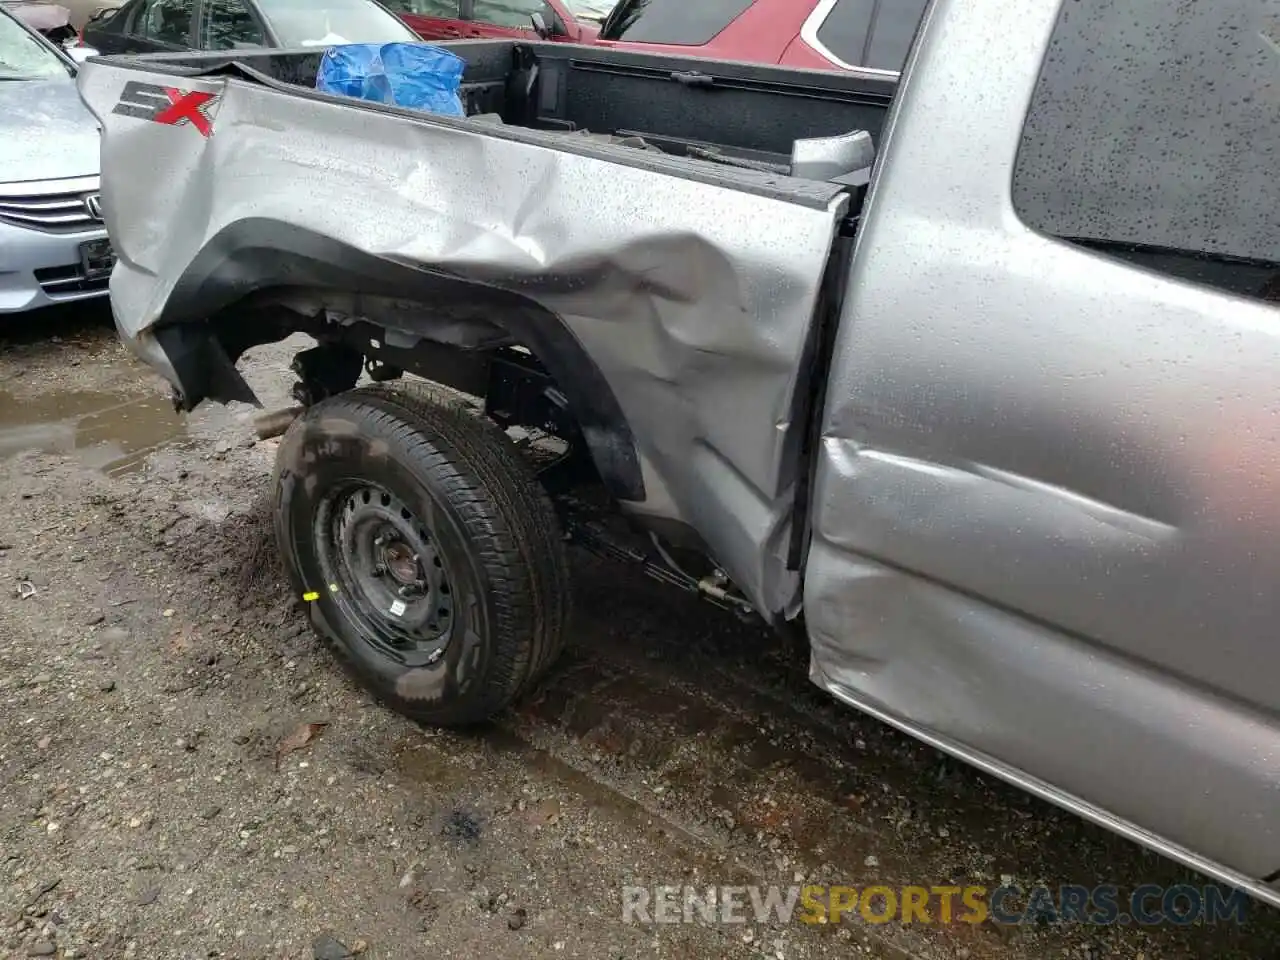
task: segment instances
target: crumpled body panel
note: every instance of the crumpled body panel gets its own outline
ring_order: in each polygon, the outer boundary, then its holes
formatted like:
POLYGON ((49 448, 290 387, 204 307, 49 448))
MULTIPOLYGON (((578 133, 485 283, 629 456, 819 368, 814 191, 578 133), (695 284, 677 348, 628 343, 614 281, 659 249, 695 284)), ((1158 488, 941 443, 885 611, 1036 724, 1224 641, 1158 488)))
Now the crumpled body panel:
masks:
POLYGON ((162 371, 167 366, 150 333, 157 325, 194 321, 264 285, 287 283, 290 278, 256 274, 252 258, 229 246, 245 235, 315 238, 341 270, 359 270, 365 261, 497 287, 530 299, 562 320, 608 380, 635 437, 647 496, 631 509, 688 522, 703 535, 719 562, 762 610, 777 610, 793 600, 797 585, 779 560, 791 485, 782 457, 802 352, 836 225, 847 203, 838 188, 710 165, 535 131, 416 116, 233 80, 163 76, 105 63, 90 63, 81 76, 81 94, 104 125, 103 203, 120 260, 110 284, 114 311, 123 337, 162 371), (173 86, 215 95, 205 106, 211 134, 113 113, 129 82, 173 86))

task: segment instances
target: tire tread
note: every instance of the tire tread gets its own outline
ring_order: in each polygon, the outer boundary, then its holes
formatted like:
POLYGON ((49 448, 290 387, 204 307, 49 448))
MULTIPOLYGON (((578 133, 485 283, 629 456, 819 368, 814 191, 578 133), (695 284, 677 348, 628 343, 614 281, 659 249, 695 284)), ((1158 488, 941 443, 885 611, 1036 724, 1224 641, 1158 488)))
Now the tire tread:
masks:
MULTIPOLYGON (((463 704, 453 706, 418 702, 380 692, 399 712, 434 723, 465 724, 482 721, 505 708, 535 685, 562 650, 571 608, 571 587, 566 550, 551 502, 514 444, 497 425, 472 411, 455 393, 422 381, 406 381, 359 388, 316 404, 289 428, 291 433, 339 412, 394 442, 407 456, 413 470, 457 512, 483 575, 491 613, 490 666, 483 692, 463 704)), ((283 535, 281 462, 277 462, 274 502, 278 534, 283 535)), ((323 638, 357 676, 362 674, 334 637, 323 638)))

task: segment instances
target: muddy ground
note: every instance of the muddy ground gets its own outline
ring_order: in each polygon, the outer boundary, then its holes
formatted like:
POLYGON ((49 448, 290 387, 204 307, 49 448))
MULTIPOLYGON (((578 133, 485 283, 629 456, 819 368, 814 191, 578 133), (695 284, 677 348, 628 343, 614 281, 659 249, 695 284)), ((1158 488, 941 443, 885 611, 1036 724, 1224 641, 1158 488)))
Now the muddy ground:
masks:
MULTIPOLYGON (((816 958, 828 957, 1123 960, 1280 957, 1280 912, 1256 905, 1242 927, 1018 927, 951 925, 638 925, 621 921, 622 884, 849 882, 903 884, 1167 883, 1204 880, 829 701, 805 681, 803 660, 767 634, 618 567, 576 555, 577 609, 570 650, 541 692, 485 729, 465 734, 420 728, 368 700, 313 640, 277 568, 265 506, 275 441, 252 443, 247 408, 173 415, 160 381, 125 357, 101 310, 77 310, 0 326, 0 956, 183 958, 343 957, 816 958), (300 750, 281 752, 304 724, 324 724, 300 750)), ((284 402, 289 345, 261 349, 249 361, 250 378, 269 403, 284 402)))

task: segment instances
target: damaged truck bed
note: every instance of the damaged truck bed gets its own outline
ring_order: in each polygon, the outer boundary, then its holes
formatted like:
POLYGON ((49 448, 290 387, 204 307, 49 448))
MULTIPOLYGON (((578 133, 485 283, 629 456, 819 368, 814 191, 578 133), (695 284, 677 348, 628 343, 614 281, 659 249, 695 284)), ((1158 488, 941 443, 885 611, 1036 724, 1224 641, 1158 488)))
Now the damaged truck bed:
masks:
MULTIPOLYGON (((522 363, 530 351, 576 420, 607 490, 632 510, 681 527, 717 530, 727 561, 734 581, 764 608, 780 610, 795 598, 797 582, 784 563, 796 444, 813 393, 796 385, 828 263, 848 213, 870 177, 871 138, 879 133, 894 87, 886 79, 651 57, 592 48, 483 42, 453 45, 466 62, 462 97, 472 118, 455 120, 314 92, 319 53, 151 56, 91 64, 81 78, 82 95, 104 123, 104 165, 131 173, 108 179, 102 194, 119 260, 112 282, 114 311, 126 341, 167 374, 186 408, 206 398, 252 400, 233 365, 242 350, 305 327, 323 340, 345 340, 371 359, 485 396, 495 364, 522 363), (147 118, 176 98, 162 122, 119 122, 121 117, 147 118)), ((316 382, 309 400, 337 389, 316 382)))

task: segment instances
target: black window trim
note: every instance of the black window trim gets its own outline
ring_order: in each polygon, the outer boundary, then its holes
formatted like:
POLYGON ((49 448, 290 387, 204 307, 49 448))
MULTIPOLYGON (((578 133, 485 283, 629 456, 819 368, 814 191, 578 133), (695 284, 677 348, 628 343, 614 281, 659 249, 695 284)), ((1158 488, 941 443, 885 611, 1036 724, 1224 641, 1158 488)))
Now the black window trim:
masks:
MULTIPOLYGON (((839 0, 819 0, 801 27, 800 38, 809 47, 834 64, 846 70, 862 75, 894 79, 899 79, 902 71, 874 68, 848 63, 824 45, 819 38, 819 32, 839 0)), ((864 40, 863 58, 865 58, 875 27, 875 14, 879 10, 873 10, 873 16, 867 36, 864 40)))

